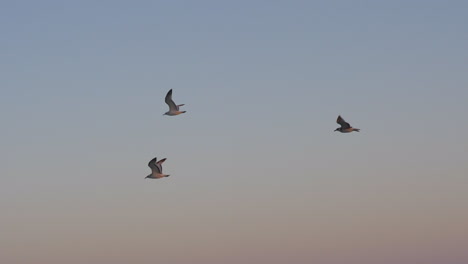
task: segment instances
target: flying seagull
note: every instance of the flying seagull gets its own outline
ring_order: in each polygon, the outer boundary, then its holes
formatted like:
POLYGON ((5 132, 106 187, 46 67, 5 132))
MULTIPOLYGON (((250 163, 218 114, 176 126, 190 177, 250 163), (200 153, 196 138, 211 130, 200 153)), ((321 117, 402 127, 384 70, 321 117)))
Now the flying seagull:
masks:
POLYGON ((179 107, 184 105, 185 104, 176 105, 172 99, 172 89, 170 89, 166 95, 165 99, 166 105, 167 103, 169 107, 169 111, 164 114, 165 115, 173 116, 181 114, 187 112, 185 111, 179 111, 179 107))
POLYGON ((340 125, 342 126, 334 130, 344 133, 347 133, 355 131, 358 132, 360 131, 360 129, 351 127, 352 126, 348 123, 339 115, 336 122, 340 125))
POLYGON ((156 157, 149 161, 148 166, 151 168, 152 172, 150 175, 146 176, 146 178, 155 179, 157 179, 165 177, 169 177, 171 175, 163 174, 162 171, 162 163, 167 159, 165 158, 164 158, 160 160, 158 162, 156 157))

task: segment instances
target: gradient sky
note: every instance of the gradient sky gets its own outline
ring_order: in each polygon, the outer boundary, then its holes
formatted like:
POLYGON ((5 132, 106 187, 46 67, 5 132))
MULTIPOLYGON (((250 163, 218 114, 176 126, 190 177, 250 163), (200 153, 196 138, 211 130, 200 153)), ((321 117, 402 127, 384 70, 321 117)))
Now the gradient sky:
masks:
POLYGON ((124 264, 128 263, 201 264, 267 263, 272 264, 468 264, 468 65, 468 1, 0 1, 0 128, 0 262, 7 264, 124 264), (172 176, 162 180, 144 180, 150 171, 146 163, 154 157, 167 158, 163 169, 172 176), (163 98, 171 87, 176 103, 185 103, 186 114, 175 117, 161 116, 167 109, 163 98), (343 135, 334 131, 338 113, 362 132, 343 135))

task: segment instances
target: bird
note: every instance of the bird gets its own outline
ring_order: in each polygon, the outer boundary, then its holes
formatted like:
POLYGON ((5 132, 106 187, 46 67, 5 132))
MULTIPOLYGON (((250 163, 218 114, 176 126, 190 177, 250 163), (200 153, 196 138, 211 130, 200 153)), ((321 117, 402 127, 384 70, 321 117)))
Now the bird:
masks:
POLYGON ((158 162, 156 157, 149 161, 148 165, 151 169, 152 173, 144 178, 157 179, 167 177, 171 176, 170 175, 164 174, 162 172, 162 163, 167 159, 165 158, 164 158, 160 160, 158 162))
POLYGON ((339 115, 336 122, 342 126, 338 128, 333 131, 338 131, 342 133, 347 133, 355 131, 358 132, 360 131, 360 129, 351 127, 352 126, 348 123, 339 115))
POLYGON ((186 111, 180 111, 179 108, 180 106, 184 106, 184 104, 176 105, 172 99, 172 89, 170 89, 166 95, 165 100, 166 103, 169 107, 169 111, 162 115, 166 115, 173 116, 178 115, 184 113, 186 113, 186 111))

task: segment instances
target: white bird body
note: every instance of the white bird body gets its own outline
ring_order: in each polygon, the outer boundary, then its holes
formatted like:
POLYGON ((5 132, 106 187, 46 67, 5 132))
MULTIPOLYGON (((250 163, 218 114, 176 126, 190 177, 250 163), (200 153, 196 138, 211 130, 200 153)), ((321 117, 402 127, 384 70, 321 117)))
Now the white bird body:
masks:
POLYGON ((349 133, 354 131, 359 132, 360 130, 361 129, 352 128, 349 128, 345 129, 337 130, 340 131, 342 133, 349 133))
POLYGON ((185 111, 180 111, 179 108, 180 106, 184 106, 184 104, 182 104, 176 105, 172 99, 172 89, 167 92, 165 99, 166 104, 168 104, 170 110, 163 115, 174 116, 187 112, 185 111))

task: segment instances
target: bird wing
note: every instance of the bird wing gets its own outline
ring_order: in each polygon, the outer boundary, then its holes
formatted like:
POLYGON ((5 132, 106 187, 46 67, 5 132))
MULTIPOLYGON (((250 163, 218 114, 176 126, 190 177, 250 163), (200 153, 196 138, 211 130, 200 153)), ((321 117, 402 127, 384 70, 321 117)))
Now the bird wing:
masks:
POLYGON ((178 110, 178 106, 176 105, 172 99, 172 89, 170 89, 166 95, 165 100, 166 104, 168 104, 170 111, 176 111, 178 110))
POLYGON ((344 129, 351 128, 351 125, 344 120, 341 116, 338 116, 337 120, 336 122, 341 125, 342 128, 344 129))
POLYGON ((151 169, 154 173, 154 171, 158 173, 161 173, 161 171, 159 167, 157 166, 156 162, 157 158, 156 157, 152 159, 148 164, 148 165, 151 169))
POLYGON ((158 167, 160 173, 162 173, 162 163, 167 159, 165 158, 162 159, 156 162, 156 166, 158 167))

